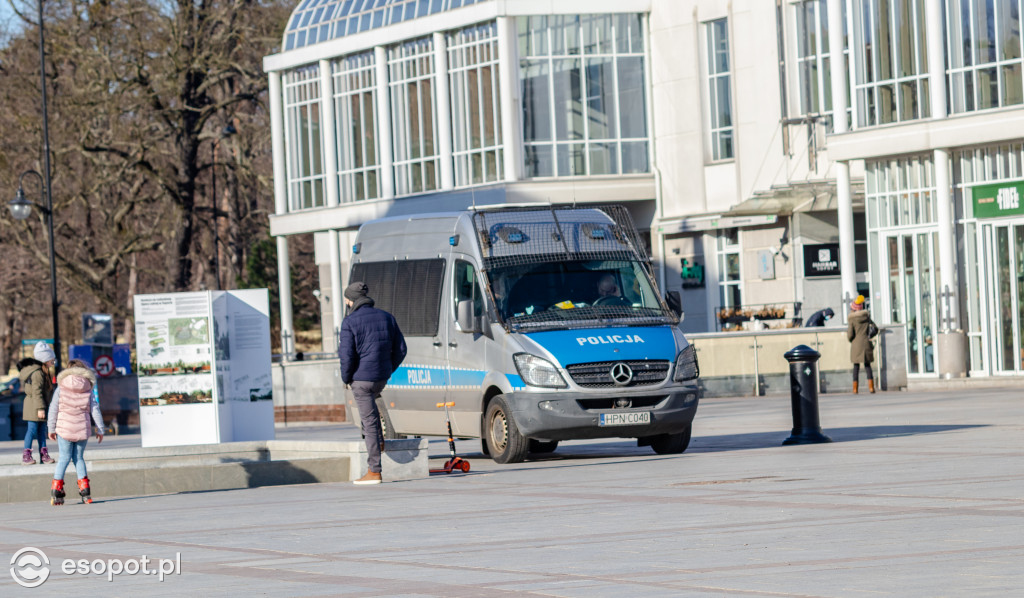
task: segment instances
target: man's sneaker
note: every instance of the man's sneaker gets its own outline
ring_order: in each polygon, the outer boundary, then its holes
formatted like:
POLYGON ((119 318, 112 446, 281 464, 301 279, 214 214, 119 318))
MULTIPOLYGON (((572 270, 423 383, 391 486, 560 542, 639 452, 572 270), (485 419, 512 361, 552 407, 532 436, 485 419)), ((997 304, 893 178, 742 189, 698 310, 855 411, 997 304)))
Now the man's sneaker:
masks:
POLYGON ((382 482, 381 473, 380 472, 367 472, 363 477, 352 482, 357 485, 368 485, 379 484, 382 482))

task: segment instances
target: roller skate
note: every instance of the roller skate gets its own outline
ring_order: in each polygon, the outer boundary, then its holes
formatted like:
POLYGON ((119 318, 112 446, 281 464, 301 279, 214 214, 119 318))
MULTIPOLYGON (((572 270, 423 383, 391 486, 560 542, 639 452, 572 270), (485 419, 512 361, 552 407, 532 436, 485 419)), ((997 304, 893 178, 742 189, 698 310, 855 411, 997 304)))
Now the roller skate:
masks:
POLYGON ((82 502, 88 504, 92 502, 89 479, 87 477, 78 480, 78 487, 82 502))
POLYGON ((46 447, 42 447, 40 450, 40 464, 51 464, 55 463, 55 460, 49 456, 48 451, 46 447))
POLYGON ((63 505, 65 496, 64 487, 64 481, 55 479, 52 481, 51 492, 51 505, 63 505))

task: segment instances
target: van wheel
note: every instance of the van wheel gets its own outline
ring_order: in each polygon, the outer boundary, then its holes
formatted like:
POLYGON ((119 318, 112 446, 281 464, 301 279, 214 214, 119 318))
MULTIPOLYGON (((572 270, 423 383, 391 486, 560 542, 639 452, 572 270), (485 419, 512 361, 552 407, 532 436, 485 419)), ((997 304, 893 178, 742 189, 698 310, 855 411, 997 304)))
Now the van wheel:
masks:
POLYGON ((383 437, 386 440, 404 439, 408 437, 403 434, 398 434, 396 433, 391 421, 386 407, 383 400, 377 397, 376 402, 380 416, 383 437))
POLYGON ((664 455, 669 454, 679 454, 684 452, 688 447, 691 437, 692 426, 688 426, 682 433, 666 434, 650 437, 650 445, 655 453, 664 455))
POLYGON ((542 441, 533 439, 529 439, 529 452, 537 454, 545 454, 554 452, 557 448, 559 441, 542 441))
POLYGON ((501 464, 523 462, 528 452, 529 442, 519 431, 515 422, 511 415, 511 411, 503 397, 499 395, 494 398, 488 407, 485 420, 484 440, 487 444, 488 452, 494 461, 501 464))

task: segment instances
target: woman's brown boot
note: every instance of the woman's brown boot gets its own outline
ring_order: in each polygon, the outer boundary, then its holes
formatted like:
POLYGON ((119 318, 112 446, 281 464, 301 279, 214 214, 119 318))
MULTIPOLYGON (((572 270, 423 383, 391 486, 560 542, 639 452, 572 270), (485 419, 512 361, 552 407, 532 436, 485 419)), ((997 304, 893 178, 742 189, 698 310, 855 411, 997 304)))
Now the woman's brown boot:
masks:
POLYGON ((858 394, 859 381, 854 381, 853 384, 853 394, 858 394))
POLYGON ((876 392, 875 389, 874 380, 869 378, 868 383, 869 393, 873 394, 876 392))

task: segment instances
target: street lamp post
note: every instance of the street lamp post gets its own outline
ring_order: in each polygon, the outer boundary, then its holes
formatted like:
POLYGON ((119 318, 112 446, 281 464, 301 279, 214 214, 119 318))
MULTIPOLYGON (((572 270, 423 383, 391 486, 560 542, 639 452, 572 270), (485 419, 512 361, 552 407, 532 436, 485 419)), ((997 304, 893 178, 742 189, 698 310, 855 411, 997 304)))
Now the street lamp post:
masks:
POLYGON ((39 207, 46 216, 48 228, 49 246, 50 283, 54 349, 56 357, 56 370, 60 370, 61 360, 61 347, 59 331, 59 304, 57 292, 52 202, 49 185, 45 183, 44 177, 34 170, 29 170, 22 173, 19 177, 19 183, 15 199, 7 204, 13 217, 18 220, 24 220, 28 218, 33 206, 39 207), (38 205, 26 199, 23 184, 24 177, 31 174, 38 178, 41 186, 41 195, 45 200, 45 205, 38 205))
POLYGON ((43 175, 31 170, 23 173, 19 176, 19 186, 15 200, 9 203, 11 214, 17 219, 23 220, 28 217, 33 204, 25 199, 22 183, 24 176, 31 173, 40 178, 45 204, 39 206, 47 216, 49 239, 49 252, 53 334, 56 371, 60 369, 61 350, 59 333, 58 302, 56 284, 56 269, 54 244, 51 179, 50 147, 48 129, 48 109, 46 79, 43 9, 43 0, 37 2, 38 11, 40 76, 43 132, 43 154, 44 170, 43 175))

